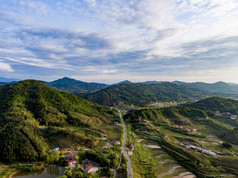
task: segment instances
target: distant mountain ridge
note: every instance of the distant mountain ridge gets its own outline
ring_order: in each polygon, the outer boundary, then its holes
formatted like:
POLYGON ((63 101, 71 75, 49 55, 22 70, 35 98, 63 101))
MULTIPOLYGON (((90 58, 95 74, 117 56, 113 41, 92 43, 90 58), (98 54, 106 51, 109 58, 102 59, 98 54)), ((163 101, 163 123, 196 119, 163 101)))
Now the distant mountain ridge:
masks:
POLYGON ((119 82, 115 84, 112 85, 119 85, 123 84, 134 83, 128 80, 126 80, 124 81, 119 82))
POLYGON ((21 81, 19 79, 11 78, 0 77, 0 82, 6 82, 6 83, 10 82, 14 82, 21 81))
POLYGON ((238 98, 238 84, 232 84, 226 83, 221 81, 214 83, 211 84, 202 82, 188 83, 177 81, 171 82, 174 83, 178 85, 186 85, 198 87, 198 88, 203 89, 211 93, 210 94, 210 95, 217 96, 229 97, 238 98))
POLYGON ((54 88, 70 93, 74 94, 78 96, 82 96, 87 94, 92 93, 105 88, 109 86, 108 85, 99 83, 90 83, 84 82, 77 80, 65 77, 61 79, 60 79, 50 82, 46 82, 46 84, 54 88))
MULTIPOLYGON (((209 97, 214 96, 229 97, 234 99, 238 98, 238 84, 221 82, 212 83, 208 83, 200 82, 189 83, 178 81, 169 82, 163 81, 150 81, 134 83, 130 81, 126 80, 112 85, 94 82, 90 83, 85 82, 66 77, 50 82, 43 82, 46 84, 55 89, 76 95, 88 99, 87 95, 91 95, 102 90, 104 94, 106 88, 110 88, 110 96, 104 95, 107 97, 102 100, 110 100, 111 103, 113 99, 113 103, 109 104, 109 102, 105 105, 113 105, 116 103, 121 104, 121 99, 124 104, 124 100, 128 105, 130 100, 135 100, 130 104, 137 104, 139 103, 144 105, 146 100, 147 104, 149 101, 165 101, 165 99, 155 95, 158 91, 154 89, 154 85, 159 84, 163 84, 168 83, 177 85, 181 87, 189 87, 193 88, 195 93, 199 91, 203 91, 201 96, 207 96, 209 97), (124 97, 120 96, 120 87, 117 89, 113 86, 121 86, 125 84, 131 84, 136 85, 140 87, 132 91, 130 88, 127 89, 131 92, 135 92, 135 94, 126 94, 124 97), (137 93, 137 91, 143 91, 142 87, 146 89, 151 90, 149 95, 147 90, 144 95, 148 95, 144 98, 138 99, 131 99, 136 96, 141 97, 142 95, 141 93, 137 93), (118 96, 120 98, 108 99, 113 96, 114 97, 118 96), (154 93, 151 93, 152 89, 154 93), (116 89, 114 92, 113 89, 116 89), (117 92, 117 94, 113 93, 117 92)), ((167 101, 170 101, 174 99, 177 100, 179 99, 175 97, 168 98, 172 96, 167 96, 167 101)), ((8 83, 2 82, 0 81, 0 85, 10 84, 8 83)), ((122 90, 126 90, 124 85, 122 90)), ((159 95, 164 95, 163 92, 159 95)), ((183 98, 189 98, 188 96, 183 98)), ((106 102, 100 102, 101 104, 106 102)), ((202 97, 197 99, 202 99, 202 97)), ((96 96, 97 94, 93 95, 96 96)), ((10 82, 13 83, 15 82, 10 82)))

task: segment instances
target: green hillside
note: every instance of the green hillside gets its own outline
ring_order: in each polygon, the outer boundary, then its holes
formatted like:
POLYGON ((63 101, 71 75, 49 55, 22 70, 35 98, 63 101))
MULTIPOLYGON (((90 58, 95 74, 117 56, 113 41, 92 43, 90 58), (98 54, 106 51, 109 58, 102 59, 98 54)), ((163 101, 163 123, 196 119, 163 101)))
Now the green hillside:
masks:
MULTIPOLYGON (((200 109, 185 107, 180 107, 176 108, 167 108, 130 110, 124 117, 125 120, 130 127, 133 133, 131 137, 135 138, 138 137, 137 140, 143 140, 143 144, 152 144, 159 145, 162 149, 165 152, 171 156, 182 166, 193 173, 198 177, 220 177, 228 175, 222 173, 231 173, 235 178, 238 174, 238 156, 238 131, 237 127, 238 123, 236 120, 223 121, 225 120, 217 118, 216 119, 208 117, 207 112, 200 109), (198 151, 200 147, 203 151, 198 151)), ((155 158, 149 158, 159 162, 164 160, 159 151, 155 158), (159 155, 159 159, 155 159, 158 157, 159 155)), ((156 152, 155 149, 151 149, 151 153, 156 152)), ((135 155, 139 149, 135 148, 135 155)), ((144 169, 150 166, 145 164, 144 169)), ((133 144, 138 144, 136 140, 133 144)), ((150 165, 152 168, 153 164, 150 165)))
POLYGON ((178 85, 185 85, 192 86, 208 91, 210 96, 218 96, 227 97, 238 98, 238 86, 237 84, 233 84, 222 82, 211 83, 198 82, 192 83, 188 83, 177 81, 172 82, 178 85))
POLYGON ((206 118, 207 116, 207 114, 203 111, 198 109, 190 108, 162 108, 160 109, 148 109, 134 110, 130 111, 124 118, 126 118, 124 119, 130 122, 136 122, 153 121, 157 123, 159 123, 163 125, 164 122, 165 126, 167 124, 184 125, 188 125, 192 126, 193 125, 191 121, 188 119, 186 118, 206 118))
POLYGON ((238 146, 238 128, 237 128, 233 129, 233 130, 228 132, 224 137, 225 138, 228 140, 230 140, 228 141, 234 144, 237 144, 238 146))
POLYGON ((215 112, 215 111, 226 112, 230 112, 234 114, 238 114, 238 101, 236 100, 231 99, 227 98, 217 97, 213 97, 205 99, 204 99, 190 105, 192 107, 198 108, 204 110, 209 110, 215 112))
POLYGON ((107 125, 111 123, 113 118, 117 118, 118 117, 116 112, 110 108, 100 106, 93 104, 88 101, 67 93, 57 91, 39 81, 27 80, 13 84, 2 86, 0 88, 0 138, 1 142, 0 147, 0 162, 29 161, 44 159, 46 150, 55 146, 61 147, 62 146, 66 147, 72 144, 79 144, 91 147, 94 146, 95 140, 96 137, 100 136, 99 132, 102 133, 107 134, 107 130, 103 129, 107 125), (40 125, 44 125, 49 129, 43 130, 38 128, 40 125), (89 130, 90 129, 99 131, 97 133, 89 130), (87 127, 87 130, 82 129, 87 127))
POLYGON ((91 101, 102 105, 113 106, 130 105, 132 104, 136 106, 143 106, 152 102, 156 102, 157 101, 161 102, 170 101, 182 101, 196 99, 200 99, 206 96, 206 92, 195 87, 188 86, 184 85, 178 85, 170 83, 148 84, 138 84, 140 83, 134 84, 124 84, 116 86, 112 86, 89 95, 85 97, 87 99, 91 101))

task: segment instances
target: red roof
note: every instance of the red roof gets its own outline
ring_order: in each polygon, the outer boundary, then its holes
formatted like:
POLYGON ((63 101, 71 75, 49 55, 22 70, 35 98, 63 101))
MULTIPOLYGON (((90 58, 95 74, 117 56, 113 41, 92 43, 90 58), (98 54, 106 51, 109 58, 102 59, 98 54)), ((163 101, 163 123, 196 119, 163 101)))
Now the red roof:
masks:
POLYGON ((77 160, 68 160, 68 162, 67 160, 68 164, 76 161, 77 160))
POLYGON ((89 167, 88 165, 85 169, 88 171, 93 168, 90 164, 89 167))

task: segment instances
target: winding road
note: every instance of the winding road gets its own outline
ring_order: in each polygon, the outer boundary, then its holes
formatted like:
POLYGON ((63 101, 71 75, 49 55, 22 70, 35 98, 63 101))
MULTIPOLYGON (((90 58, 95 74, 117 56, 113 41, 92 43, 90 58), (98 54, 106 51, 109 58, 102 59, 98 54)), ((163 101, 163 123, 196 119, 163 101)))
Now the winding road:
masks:
MULTIPOLYGON (((133 175, 131 161, 129 155, 127 154, 126 147, 126 140, 127 136, 125 123, 123 121, 123 135, 124 139, 122 145, 122 151, 127 161, 127 169, 129 178, 133 178, 133 175)), ((120 111, 120 118, 122 118, 121 113, 120 111)))

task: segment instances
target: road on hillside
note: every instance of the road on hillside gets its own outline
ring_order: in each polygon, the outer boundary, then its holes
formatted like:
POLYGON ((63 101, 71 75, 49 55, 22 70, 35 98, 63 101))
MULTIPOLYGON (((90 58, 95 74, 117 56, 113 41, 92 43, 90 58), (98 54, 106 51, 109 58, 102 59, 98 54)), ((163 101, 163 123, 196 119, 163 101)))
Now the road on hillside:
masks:
MULTIPOLYGON (((123 133, 124 139, 122 145, 122 151, 127 161, 127 169, 129 177, 129 178, 133 178, 133 174, 132 170, 131 161, 129 155, 127 154, 126 147, 126 137, 127 139, 126 129, 125 122, 123 122, 123 133)), ((122 118, 121 113, 120 111, 120 118, 122 118)))

